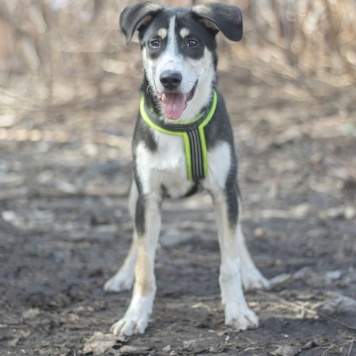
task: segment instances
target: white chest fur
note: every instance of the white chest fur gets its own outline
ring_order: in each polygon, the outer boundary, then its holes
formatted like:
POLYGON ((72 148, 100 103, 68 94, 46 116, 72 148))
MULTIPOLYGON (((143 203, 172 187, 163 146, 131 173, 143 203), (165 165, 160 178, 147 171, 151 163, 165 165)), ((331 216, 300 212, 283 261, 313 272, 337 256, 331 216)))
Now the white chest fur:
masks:
MULTIPOLYGON (((193 183, 187 179, 187 174, 186 159, 183 138, 179 136, 165 134, 154 130, 155 139, 157 146, 157 150, 153 152, 147 149, 143 141, 139 143, 136 150, 136 163, 139 176, 144 194, 156 194, 161 191, 163 185, 170 197, 177 198, 185 195, 192 187, 193 183)), ((208 177, 201 182, 204 187, 212 191, 224 187, 231 162, 231 154, 229 146, 226 142, 220 142, 215 148, 208 152, 208 177)))
POLYGON ((143 142, 139 143, 136 152, 137 157, 136 162, 138 173, 144 194, 150 194, 157 193, 163 185, 171 198, 178 198, 187 193, 193 184, 187 178, 186 158, 184 148, 183 138, 179 136, 170 135, 154 131, 155 139, 157 143, 157 149, 154 153, 147 149, 143 142))

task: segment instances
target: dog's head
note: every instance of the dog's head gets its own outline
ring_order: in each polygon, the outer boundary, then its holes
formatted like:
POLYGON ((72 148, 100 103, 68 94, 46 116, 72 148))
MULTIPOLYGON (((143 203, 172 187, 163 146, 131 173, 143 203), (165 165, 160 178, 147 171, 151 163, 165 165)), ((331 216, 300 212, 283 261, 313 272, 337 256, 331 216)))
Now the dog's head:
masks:
POLYGON ((160 101, 161 114, 169 120, 185 119, 189 120, 196 116, 205 105, 209 102, 215 77, 216 63, 216 43, 215 36, 219 30, 230 40, 239 41, 242 37, 242 17, 241 12, 237 7, 220 3, 211 3, 195 6, 191 9, 177 8, 165 8, 158 4, 150 2, 146 2, 126 7, 120 15, 120 22, 121 28, 129 44, 135 31, 139 32, 145 75, 154 98, 160 101))

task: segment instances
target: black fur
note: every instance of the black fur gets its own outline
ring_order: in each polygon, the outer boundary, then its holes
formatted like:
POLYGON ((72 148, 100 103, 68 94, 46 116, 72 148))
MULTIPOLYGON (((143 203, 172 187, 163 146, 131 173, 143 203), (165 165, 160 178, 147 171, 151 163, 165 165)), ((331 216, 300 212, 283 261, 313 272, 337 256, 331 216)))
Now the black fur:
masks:
POLYGON ((243 24, 242 15, 240 9, 235 6, 219 3, 209 3, 202 5, 195 6, 190 10, 181 8, 165 9, 160 5, 152 2, 144 2, 126 7, 120 16, 120 25, 122 30, 126 37, 126 43, 130 42, 134 33, 137 28, 140 32, 154 17, 156 19, 162 11, 169 15, 173 13, 179 17, 184 17, 189 18, 185 15, 189 12, 194 16, 196 20, 206 20, 214 24, 206 26, 215 34, 219 30, 229 39, 233 41, 241 41, 243 34, 243 24))
POLYGON ((158 14, 159 12, 163 10, 163 7, 157 4, 150 2, 141 2, 143 3, 138 3, 134 5, 126 7, 120 14, 120 21, 119 19, 121 29, 124 34, 126 38, 126 43, 129 44, 136 29, 141 25, 147 20, 158 14))
POLYGON ((193 13, 199 17, 212 22, 227 38, 233 41, 241 41, 243 34, 243 24, 242 15, 240 9, 235 6, 219 3, 208 3, 203 5, 199 5, 192 8, 193 13))

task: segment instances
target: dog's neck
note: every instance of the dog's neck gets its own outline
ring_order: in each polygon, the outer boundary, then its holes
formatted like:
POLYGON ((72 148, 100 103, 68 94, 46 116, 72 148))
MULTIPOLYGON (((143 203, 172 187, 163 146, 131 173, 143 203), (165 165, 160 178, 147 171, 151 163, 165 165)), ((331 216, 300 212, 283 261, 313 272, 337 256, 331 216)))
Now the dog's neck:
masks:
POLYGON ((205 127, 210 121, 213 116, 214 116, 217 104, 217 93, 215 89, 213 92, 212 99, 208 106, 204 107, 204 109, 198 116, 194 117, 191 121, 181 122, 172 121, 168 122, 161 119, 150 107, 147 103, 147 97, 143 95, 140 102, 140 112, 141 116, 148 125, 157 130, 163 132, 170 134, 175 134, 180 135, 186 132, 199 129, 201 126, 205 127))
POLYGON ((206 177, 208 172, 208 162, 207 147, 205 135, 205 128, 213 117, 217 106, 218 97, 216 92, 214 89, 212 97, 212 101, 209 108, 207 108, 191 122, 171 123, 161 120, 159 118, 147 105, 145 101, 145 96, 142 97, 140 105, 140 113, 142 118, 148 126, 157 131, 170 135, 177 135, 182 137, 184 143, 187 166, 187 178, 192 181, 198 182, 206 177))

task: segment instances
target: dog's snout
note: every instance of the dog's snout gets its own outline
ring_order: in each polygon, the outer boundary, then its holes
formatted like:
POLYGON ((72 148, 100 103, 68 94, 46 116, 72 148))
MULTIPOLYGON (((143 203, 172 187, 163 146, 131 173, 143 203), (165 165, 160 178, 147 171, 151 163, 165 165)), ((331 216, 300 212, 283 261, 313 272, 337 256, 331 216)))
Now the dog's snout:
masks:
POLYGON ((167 89, 171 89, 170 90, 177 88, 180 85, 182 81, 182 77, 181 73, 176 71, 166 70, 167 71, 163 71, 160 76, 160 81, 163 86, 167 89))

